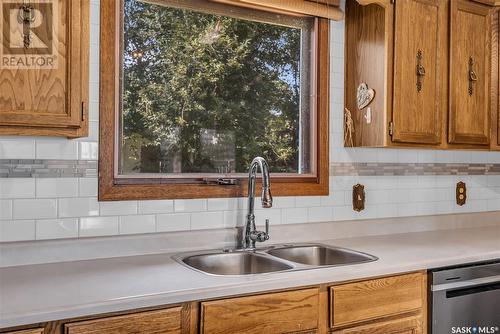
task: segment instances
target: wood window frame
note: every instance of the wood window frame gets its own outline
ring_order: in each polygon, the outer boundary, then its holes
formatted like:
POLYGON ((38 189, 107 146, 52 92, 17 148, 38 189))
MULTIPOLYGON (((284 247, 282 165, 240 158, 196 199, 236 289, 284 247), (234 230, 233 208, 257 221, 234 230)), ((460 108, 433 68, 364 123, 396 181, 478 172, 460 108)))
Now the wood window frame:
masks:
MULTIPOLYGON (((177 182, 164 178, 125 178, 116 176, 115 156, 118 142, 118 120, 120 101, 120 78, 121 4, 121 0, 106 0, 101 3, 100 36, 100 89, 99 148, 99 192, 98 197, 100 201, 125 200, 172 199, 218 198, 240 197, 247 194, 247 178, 243 178, 235 185, 225 185, 177 182)), ((271 176, 271 185, 273 196, 301 196, 328 195, 329 191, 329 20, 315 17, 315 32, 314 41, 316 69, 312 75, 316 87, 311 93, 312 103, 316 117, 314 118, 316 137, 315 157, 316 175, 310 176, 271 176)))

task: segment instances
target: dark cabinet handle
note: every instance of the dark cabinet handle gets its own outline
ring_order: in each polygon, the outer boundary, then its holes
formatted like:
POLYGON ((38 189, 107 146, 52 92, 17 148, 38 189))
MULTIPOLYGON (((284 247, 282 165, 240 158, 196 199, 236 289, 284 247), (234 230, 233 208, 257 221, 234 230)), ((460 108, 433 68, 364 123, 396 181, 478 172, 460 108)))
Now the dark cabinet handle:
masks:
POLYGON ((421 92, 423 84, 423 79, 425 76, 426 72, 425 68, 422 64, 423 54, 422 50, 418 50, 416 58, 417 59, 417 63, 416 70, 417 80, 416 84, 417 92, 421 92))
POLYGON ((474 66, 474 60, 471 56, 469 59, 469 79, 468 77, 469 83, 469 87, 468 91, 470 96, 472 96, 474 92, 474 83, 478 81, 478 78, 476 73, 473 68, 474 66))

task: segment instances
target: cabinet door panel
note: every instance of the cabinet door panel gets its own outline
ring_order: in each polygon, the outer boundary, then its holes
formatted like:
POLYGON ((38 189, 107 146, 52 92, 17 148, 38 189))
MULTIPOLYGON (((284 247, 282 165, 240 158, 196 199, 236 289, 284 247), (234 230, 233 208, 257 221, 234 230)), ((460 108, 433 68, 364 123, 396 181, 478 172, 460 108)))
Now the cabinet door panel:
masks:
POLYGON ((137 333, 160 334, 181 334, 181 307, 169 309, 143 312, 127 315, 71 323, 65 325, 65 334, 133 334, 137 333))
POLYGON ((492 130, 492 149, 500 149, 500 73, 500 9, 498 9, 496 13, 492 17, 492 31, 491 38, 492 48, 491 52, 492 56, 491 71, 492 82, 491 80, 491 105, 493 125, 492 130))
POLYGON ((445 77, 446 69, 443 59, 446 54, 443 51, 443 33, 446 29, 445 19, 446 11, 445 2, 440 0, 404 0, 395 2, 395 20, 394 93, 393 116, 394 127, 393 141, 406 143, 437 144, 441 143, 442 101, 442 81, 445 77))
POLYGON ((44 329, 42 328, 38 328, 36 329, 32 329, 24 330, 9 332, 3 333, 6 334, 42 334, 44 333, 44 329))
POLYGON ((71 137, 80 135, 79 129, 83 127, 88 89, 88 23, 89 0, 50 0, 39 2, 30 2, 29 7, 33 16, 33 22, 28 25, 17 19, 20 8, 19 2, 0 3, 0 11, 4 37, 0 39, 0 134, 30 134, 28 129, 32 129, 34 135, 43 135, 50 134, 49 129, 55 129, 54 135, 64 133, 71 137))
POLYGON ((491 59, 490 48, 490 22, 489 7, 462 0, 451 1, 451 18, 450 33, 451 37, 450 60, 450 104, 449 127, 449 142, 455 144, 488 145, 490 136, 490 63, 491 59))
POLYGON ((370 324, 362 326, 340 330, 332 332, 335 334, 404 334, 424 334, 424 325, 421 315, 389 321, 381 322, 377 322, 370 324))
POLYGON ((201 333, 228 333, 248 334, 253 333, 263 334, 306 333, 314 333, 318 326, 319 298, 318 288, 309 289, 229 299, 206 302, 201 303, 201 333))
POLYGON ((351 326, 364 323, 386 317, 393 316, 402 316, 409 313, 418 312, 425 306, 426 290, 426 278, 425 274, 417 273, 377 279, 330 287, 330 327, 335 328, 351 326))

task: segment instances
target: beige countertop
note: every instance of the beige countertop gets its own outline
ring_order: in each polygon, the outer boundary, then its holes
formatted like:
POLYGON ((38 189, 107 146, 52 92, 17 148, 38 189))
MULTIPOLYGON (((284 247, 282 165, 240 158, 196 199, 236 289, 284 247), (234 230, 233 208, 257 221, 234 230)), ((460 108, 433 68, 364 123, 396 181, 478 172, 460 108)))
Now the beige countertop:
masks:
POLYGON ((229 277, 207 275, 187 268, 174 261, 171 254, 161 254, 123 257, 0 268, 0 328, 47 321, 195 300, 225 297, 240 294, 373 277, 478 261, 500 259, 500 225, 495 226, 362 237, 319 241, 325 244, 345 247, 375 255, 380 259, 375 262, 355 265, 260 275, 229 277))

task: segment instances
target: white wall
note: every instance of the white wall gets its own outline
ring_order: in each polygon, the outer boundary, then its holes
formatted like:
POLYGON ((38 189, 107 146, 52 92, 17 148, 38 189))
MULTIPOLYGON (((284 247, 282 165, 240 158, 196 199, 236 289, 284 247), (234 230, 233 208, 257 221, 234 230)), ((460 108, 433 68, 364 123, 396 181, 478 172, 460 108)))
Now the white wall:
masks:
MULTIPOLYGON (((232 227, 243 223, 246 204, 245 199, 217 199, 109 202, 101 203, 97 201, 97 178, 56 178, 52 179, 18 178, 0 178, 0 242, 27 240, 34 240, 190 230, 232 227)), ((500 176, 330 176, 330 197, 288 197, 276 198, 273 209, 255 211, 259 224, 269 217, 272 224, 286 224, 367 218, 373 218, 500 210, 500 176), (365 185, 367 193, 367 204, 365 212, 357 213, 352 210, 350 202, 352 185, 359 182, 365 185), (454 204, 454 185, 459 180, 467 181, 469 191, 467 205, 459 207, 454 204)), ((500 163, 500 153, 489 152, 442 151, 391 149, 343 149, 343 22, 333 22, 331 29, 331 89, 330 158, 332 162, 435 163, 447 162, 476 163, 500 163)), ((97 160, 98 116, 98 96, 99 0, 91 0, 90 101, 90 137, 76 140, 56 138, 26 137, 0 137, 0 159, 68 159, 97 160)))

